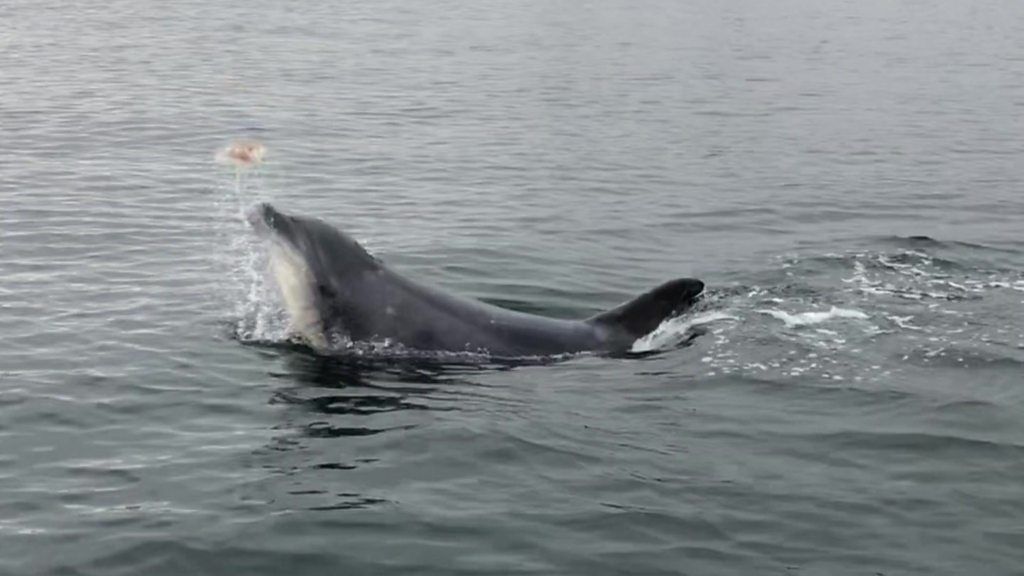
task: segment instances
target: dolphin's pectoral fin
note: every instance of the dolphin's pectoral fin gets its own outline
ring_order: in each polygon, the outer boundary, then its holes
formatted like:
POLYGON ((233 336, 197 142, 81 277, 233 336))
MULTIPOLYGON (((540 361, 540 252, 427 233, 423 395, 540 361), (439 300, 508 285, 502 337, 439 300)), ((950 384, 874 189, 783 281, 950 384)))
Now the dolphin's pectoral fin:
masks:
POLYGON ((683 278, 670 281, 613 309, 589 318, 587 322, 622 331, 632 338, 638 338, 651 332, 665 319, 690 307, 705 288, 702 281, 690 278, 683 278))

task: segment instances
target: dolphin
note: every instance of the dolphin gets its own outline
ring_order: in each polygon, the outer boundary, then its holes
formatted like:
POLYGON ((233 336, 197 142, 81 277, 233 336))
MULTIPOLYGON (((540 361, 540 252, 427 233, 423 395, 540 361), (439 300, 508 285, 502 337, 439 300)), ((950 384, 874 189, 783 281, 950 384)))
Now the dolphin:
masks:
POLYGON ((386 342, 417 351, 430 352, 478 353, 497 358, 552 356, 580 352, 627 353, 637 339, 655 329, 662 321, 691 308, 705 287, 700 280, 688 278, 675 279, 601 314, 581 320, 558 319, 510 310, 454 294, 414 281, 392 270, 346 234, 320 219, 284 214, 265 202, 249 210, 248 218, 258 235, 270 238, 270 267, 283 298, 292 332, 318 352, 328 353, 353 342, 386 342))

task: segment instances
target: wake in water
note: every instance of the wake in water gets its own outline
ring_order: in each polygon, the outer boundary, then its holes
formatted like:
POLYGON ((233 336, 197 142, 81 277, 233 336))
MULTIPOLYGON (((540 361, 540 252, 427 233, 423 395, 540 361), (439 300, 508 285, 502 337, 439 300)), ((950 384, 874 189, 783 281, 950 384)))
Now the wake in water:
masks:
MULTIPOLYGON (((1024 365, 1024 278, 1017 269, 989 264, 996 249, 922 240, 897 239, 883 241, 882 249, 780 258, 775 269, 748 274, 759 283, 719 290, 708 298, 708 310, 685 323, 675 323, 675 331, 687 329, 690 324, 703 322, 712 336, 698 343, 705 375, 732 374, 770 378, 813 376, 818 381, 889 382, 904 372, 940 365, 966 369, 995 364, 1024 365)), ((657 333, 674 327, 660 327, 657 333)))

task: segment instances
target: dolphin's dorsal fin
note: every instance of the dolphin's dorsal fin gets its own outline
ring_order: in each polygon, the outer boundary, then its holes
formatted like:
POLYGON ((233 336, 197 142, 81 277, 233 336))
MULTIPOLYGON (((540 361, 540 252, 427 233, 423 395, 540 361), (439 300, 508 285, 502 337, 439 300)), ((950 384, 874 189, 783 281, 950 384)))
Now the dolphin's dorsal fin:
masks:
POLYGON ((682 278, 667 282, 615 308, 589 318, 587 322, 623 330, 630 336, 638 338, 651 332, 666 318, 691 306, 704 289, 703 281, 690 278, 682 278))

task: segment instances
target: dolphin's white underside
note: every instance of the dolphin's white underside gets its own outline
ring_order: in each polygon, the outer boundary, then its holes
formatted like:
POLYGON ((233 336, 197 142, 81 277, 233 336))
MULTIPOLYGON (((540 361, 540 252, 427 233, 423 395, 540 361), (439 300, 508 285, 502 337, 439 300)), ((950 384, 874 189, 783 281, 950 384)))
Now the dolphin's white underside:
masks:
POLYGON ((303 257, 284 241, 274 241, 270 251, 270 267, 284 302, 290 321, 289 330, 307 341, 310 345, 320 348, 326 347, 326 341, 323 331, 322 319, 317 307, 312 290, 313 276, 303 257))

